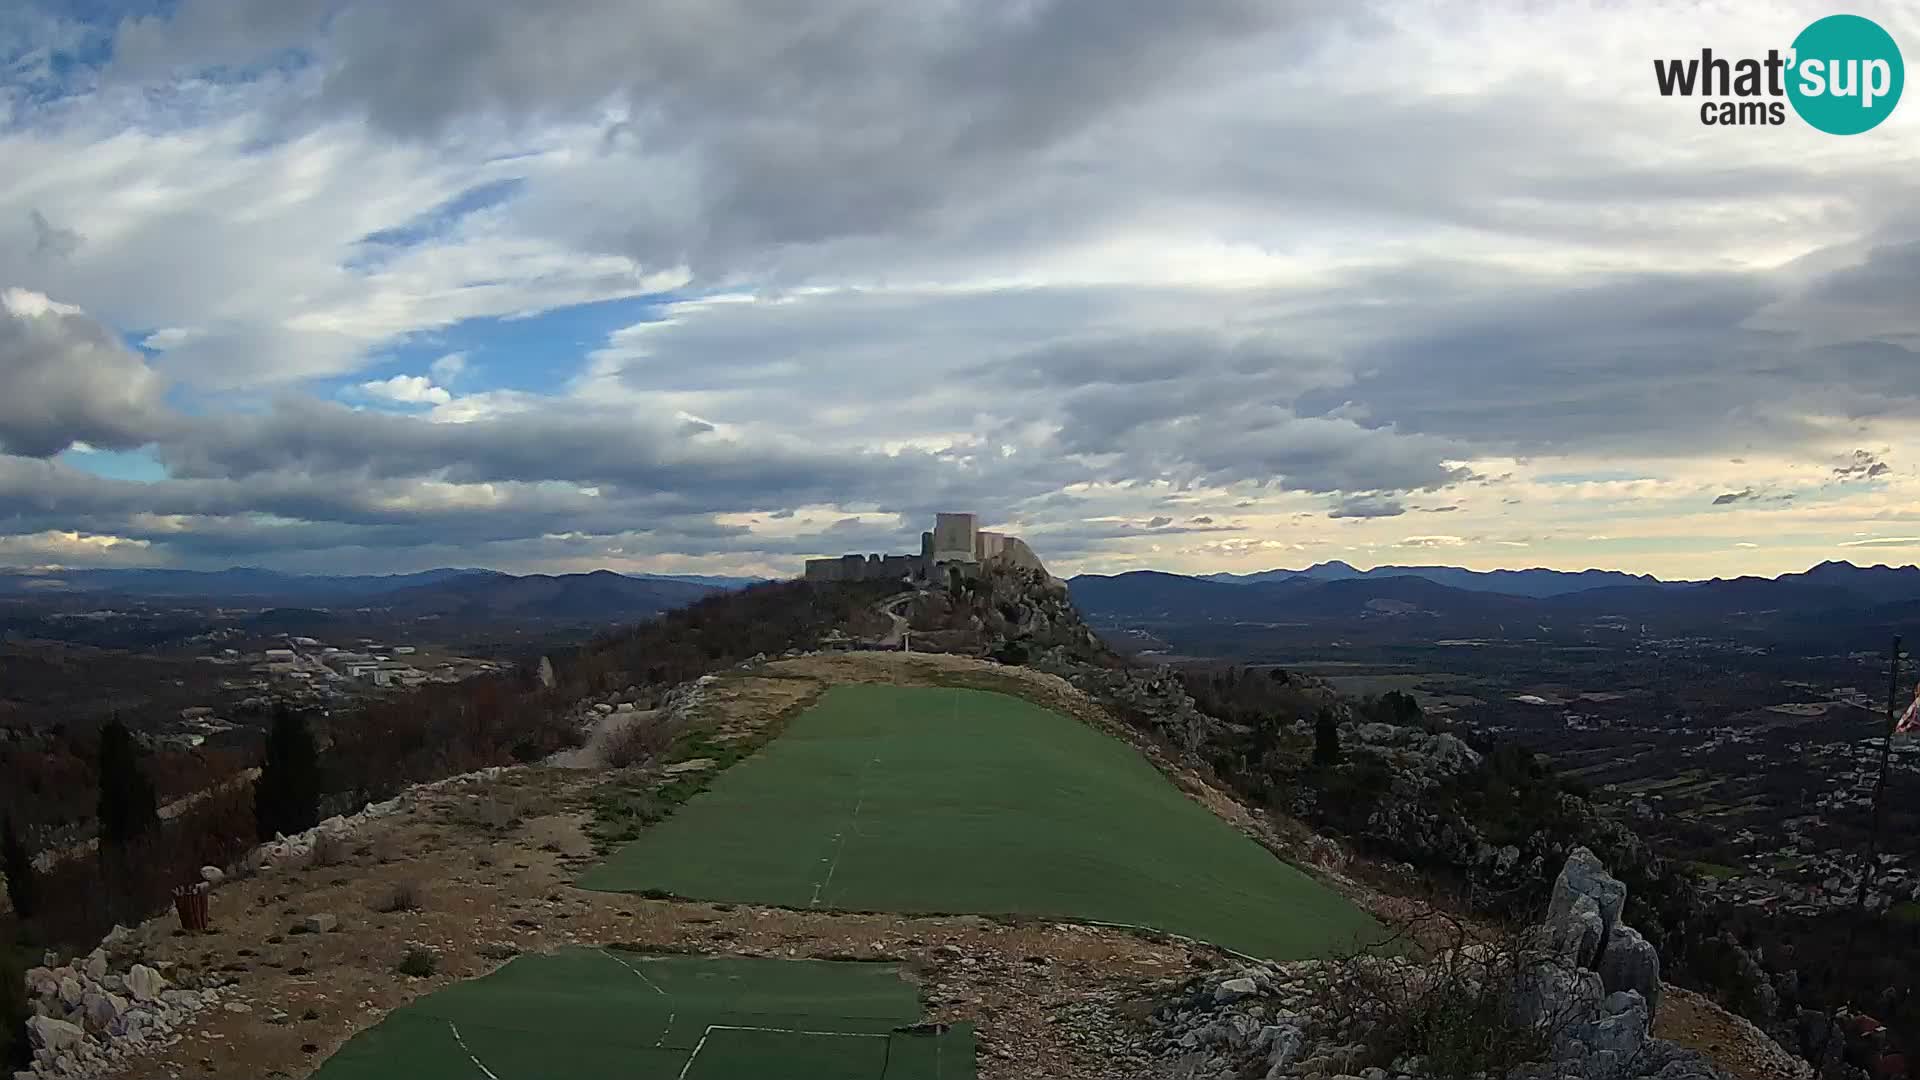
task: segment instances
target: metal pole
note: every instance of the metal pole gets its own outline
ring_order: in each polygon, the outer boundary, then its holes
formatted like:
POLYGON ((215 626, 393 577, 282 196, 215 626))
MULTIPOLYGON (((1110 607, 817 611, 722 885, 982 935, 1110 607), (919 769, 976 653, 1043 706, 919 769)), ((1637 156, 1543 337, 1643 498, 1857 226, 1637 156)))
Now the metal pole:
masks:
POLYGON ((1863 913, 1877 858, 1877 848, 1883 816, 1883 797, 1888 778, 1892 745, 1898 716, 1898 691, 1901 654, 1901 639, 1896 635, 1891 649, 1887 717, 1887 725, 1878 777, 1874 788, 1872 822, 1856 900, 1856 920, 1863 913))
MULTIPOLYGON (((1876 863, 1878 842, 1882 819, 1883 795, 1888 776, 1892 743, 1897 717, 1901 638, 1895 635, 1890 654, 1888 718, 1880 768, 1874 791, 1871 827, 1862 865, 1853 919, 1848 931, 1841 969, 1844 985, 1850 988, 1859 930, 1866 917, 1865 906, 1876 863)), ((1823 1068, 1834 1050, 1832 1034, 1838 1017, 1829 1015, 1815 1068, 1823 1068)))

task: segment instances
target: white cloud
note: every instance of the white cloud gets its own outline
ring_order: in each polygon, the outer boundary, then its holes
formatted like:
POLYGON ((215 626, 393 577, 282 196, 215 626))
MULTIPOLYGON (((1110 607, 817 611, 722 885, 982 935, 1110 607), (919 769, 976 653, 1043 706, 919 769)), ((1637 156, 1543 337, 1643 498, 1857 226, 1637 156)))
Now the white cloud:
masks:
POLYGON ((434 379, 441 384, 450 383, 461 376, 466 369, 467 357, 465 353, 456 352, 444 355, 433 361, 429 369, 434 379))
POLYGON ((396 403, 414 405, 448 405, 452 400, 452 395, 445 388, 434 385, 430 377, 414 375, 397 375, 388 379, 361 383, 359 389, 368 396, 396 403))

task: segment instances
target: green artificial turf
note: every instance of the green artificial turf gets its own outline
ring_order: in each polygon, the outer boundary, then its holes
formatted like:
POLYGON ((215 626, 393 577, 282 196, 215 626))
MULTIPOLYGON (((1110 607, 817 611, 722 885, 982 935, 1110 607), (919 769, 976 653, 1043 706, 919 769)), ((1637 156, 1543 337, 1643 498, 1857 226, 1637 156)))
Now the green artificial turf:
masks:
POLYGON ((974 1039, 964 1024, 936 1034, 899 1032, 923 1018, 916 992, 894 965, 732 957, 658 956, 611 950, 577 948, 550 955, 520 957, 487 978, 456 984, 408 1005, 352 1039, 315 1074, 316 1080, 521 1080, 554 1077, 582 1080, 719 1080, 973 1080, 974 1039))
POLYGON ((1026 915, 1150 926, 1277 960, 1323 955, 1381 935, 1379 925, 1347 901, 1286 864, 1176 790, 1131 747, 1068 718, 1010 696, 974 690, 853 685, 834 688, 768 746, 718 776, 706 790, 582 877, 580 887, 623 892, 662 890, 687 898, 860 911, 1026 915))

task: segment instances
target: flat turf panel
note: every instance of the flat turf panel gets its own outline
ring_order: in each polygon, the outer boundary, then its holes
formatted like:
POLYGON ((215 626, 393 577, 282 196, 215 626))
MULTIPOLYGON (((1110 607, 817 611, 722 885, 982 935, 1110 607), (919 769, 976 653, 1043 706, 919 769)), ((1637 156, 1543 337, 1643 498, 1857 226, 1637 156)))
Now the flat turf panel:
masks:
POLYGON ((582 887, 620 891, 661 889, 692 898, 846 910, 1032 915, 1152 926, 1276 959, 1323 955, 1379 933, 1378 924, 1341 897, 1285 864, 1174 788, 1130 747, 1068 718, 1012 697, 983 691, 858 685, 836 687, 768 747, 722 774, 701 794, 580 879, 582 887))
POLYGON ((943 1035, 913 1034, 895 1034, 890 1042, 885 1080, 970 1080, 975 1074, 975 1042, 973 1028, 969 1023, 953 1026, 943 1035))
MULTIPOLYGON (((874 1080, 933 1080, 972 1077, 972 1033, 956 1031, 940 1038, 932 1073, 887 1064, 897 1028, 919 1022, 922 1013, 915 988, 890 964, 729 957, 655 956, 610 949, 573 948, 549 955, 522 956, 486 978, 450 986, 397 1011, 349 1042, 315 1074, 321 1080, 483 1080, 489 1072, 500 1080, 565 1077, 569 1080, 679 1080, 682 1073, 711 1080, 760 1080, 772 1076, 814 1080, 846 1076, 874 1080)), ((917 1037, 911 1051, 925 1050, 926 1037, 917 1037)))

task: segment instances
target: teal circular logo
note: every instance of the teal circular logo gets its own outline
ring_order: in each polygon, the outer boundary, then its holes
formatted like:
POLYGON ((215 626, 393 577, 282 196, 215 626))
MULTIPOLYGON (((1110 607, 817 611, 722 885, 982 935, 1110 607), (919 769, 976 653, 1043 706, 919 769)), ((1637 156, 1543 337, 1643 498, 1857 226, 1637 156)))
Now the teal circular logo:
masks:
POLYGON ((1805 28, 1793 42, 1792 72, 1787 90, 1792 106, 1805 122, 1822 131, 1838 135, 1858 134, 1874 128, 1891 114, 1902 93, 1905 72, 1901 55, 1892 37, 1875 22, 1860 16, 1843 14, 1824 17, 1805 28))

